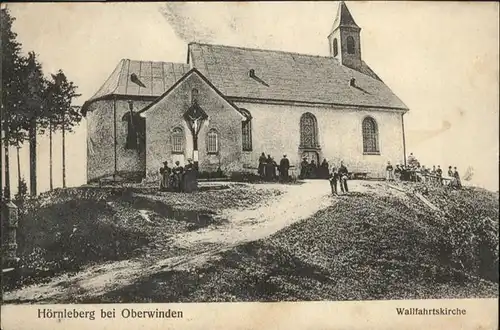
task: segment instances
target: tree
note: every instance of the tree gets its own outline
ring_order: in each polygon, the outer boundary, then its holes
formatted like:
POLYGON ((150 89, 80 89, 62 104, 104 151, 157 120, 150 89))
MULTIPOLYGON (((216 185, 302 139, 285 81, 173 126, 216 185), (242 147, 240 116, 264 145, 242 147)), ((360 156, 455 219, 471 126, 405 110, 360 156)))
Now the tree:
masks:
POLYGON ((49 124, 50 158, 50 186, 52 190, 52 133, 60 129, 62 132, 62 149, 63 155, 62 159, 63 181, 63 187, 66 187, 65 162, 65 131, 72 131, 73 127, 82 120, 82 116, 78 107, 71 106, 72 100, 81 95, 76 93, 77 87, 73 82, 69 81, 63 71, 59 70, 56 74, 51 74, 51 79, 47 83, 46 96, 45 98, 46 102, 45 106, 48 112, 49 124))
POLYGON ((23 68, 23 62, 21 54, 21 44, 16 40, 17 34, 12 31, 12 25, 15 19, 10 14, 7 8, 2 8, 0 20, 1 26, 1 40, 2 56, 1 67, 2 73, 1 86, 1 131, 3 131, 3 138, 0 139, 0 151, 3 146, 5 154, 5 199, 10 200, 10 169, 9 146, 18 146, 26 137, 25 133, 26 131, 25 119, 26 113, 22 107, 23 99, 23 80, 22 76, 23 68))

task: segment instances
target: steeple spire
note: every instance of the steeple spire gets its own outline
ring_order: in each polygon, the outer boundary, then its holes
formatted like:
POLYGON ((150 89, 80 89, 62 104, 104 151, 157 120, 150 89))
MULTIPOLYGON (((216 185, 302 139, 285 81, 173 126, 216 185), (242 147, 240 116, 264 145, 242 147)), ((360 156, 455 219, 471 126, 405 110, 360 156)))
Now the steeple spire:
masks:
POLYGON ((328 37, 331 56, 338 59, 342 65, 358 70, 362 67, 361 53, 360 34, 361 28, 357 25, 352 16, 344 1, 340 1, 339 4, 336 17, 334 21, 332 29, 328 37))
POLYGON ((339 28, 340 27, 347 27, 359 29, 361 28, 356 24, 347 6, 344 1, 340 1, 339 4, 336 17, 334 21, 333 26, 331 32, 332 32, 339 28))

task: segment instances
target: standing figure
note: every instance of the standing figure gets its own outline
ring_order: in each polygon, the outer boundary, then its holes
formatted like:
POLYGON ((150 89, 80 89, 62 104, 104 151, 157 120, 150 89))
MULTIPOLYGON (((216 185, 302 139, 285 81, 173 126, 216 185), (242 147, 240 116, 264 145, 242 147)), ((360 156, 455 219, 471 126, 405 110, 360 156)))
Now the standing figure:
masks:
POLYGON ((443 184, 442 175, 442 168, 441 170, 440 165, 438 165, 436 170, 436 174, 438 177, 439 184, 441 185, 443 184))
POLYGON ((159 170, 160 174, 160 191, 168 191, 169 187, 169 180, 171 172, 171 168, 169 167, 168 166, 168 161, 165 161, 163 162, 164 166, 159 168, 161 169, 159 170))
POLYGON ((317 165, 313 159, 310 164, 309 167, 309 173, 308 178, 315 179, 317 176, 318 169, 317 165))
POLYGON ((323 159, 323 160, 320 167, 321 168, 320 173, 320 177, 323 179, 328 179, 329 177, 329 165, 326 159, 323 159))
POLYGON ((400 164, 397 164, 395 170, 394 169, 395 179, 399 181, 401 180, 402 168, 401 169, 400 164))
POLYGON ((454 172, 453 174, 452 166, 449 166, 448 171, 447 173, 449 177, 454 177, 454 172))
POLYGON ((187 192, 192 192, 198 189, 197 181, 197 173, 196 168, 192 161, 192 159, 187 159, 188 163, 184 168, 184 173, 182 183, 182 191, 187 192))
POLYGON ((276 176, 276 172, 275 163, 271 156, 269 155, 268 155, 265 166, 265 175, 266 181, 273 181, 276 176))
POLYGON ((184 171, 183 167, 179 165, 179 161, 176 161, 175 164, 176 165, 172 170, 172 186, 173 190, 177 192, 181 192, 182 190, 183 173, 184 171))
POLYGON ((281 160, 280 163, 279 167, 280 175, 281 182, 288 182, 289 178, 289 174, 288 173, 290 166, 289 160, 287 159, 287 155, 285 154, 281 160))
POLYGON ((261 178, 264 178, 265 174, 266 157, 264 152, 263 151, 261 155, 259 158, 258 173, 261 178))
POLYGON ((460 189, 462 187, 459 173, 458 172, 456 167, 454 167, 454 171, 453 176, 455 180, 455 183, 456 187, 460 189))
POLYGON ((307 176, 307 175, 309 164, 306 157, 304 157, 301 163, 300 174, 299 178, 301 179, 305 179, 307 176))
POLYGON ((348 175, 349 174, 347 169, 342 160, 338 171, 338 172, 340 180, 340 184, 341 190, 344 194, 345 191, 347 194, 348 190, 349 192, 347 183, 348 175))
POLYGON ((329 180, 332 192, 333 195, 337 195, 337 183, 339 179, 339 175, 335 167, 332 167, 332 170, 329 176, 329 180))
POLYGON ((394 178, 393 167, 390 162, 389 160, 386 167, 386 180, 389 181, 394 181, 394 178))
POLYGON ((418 164, 418 162, 414 155, 412 154, 414 153, 410 153, 410 155, 408 157, 407 162, 409 167, 412 168, 416 168, 418 164))

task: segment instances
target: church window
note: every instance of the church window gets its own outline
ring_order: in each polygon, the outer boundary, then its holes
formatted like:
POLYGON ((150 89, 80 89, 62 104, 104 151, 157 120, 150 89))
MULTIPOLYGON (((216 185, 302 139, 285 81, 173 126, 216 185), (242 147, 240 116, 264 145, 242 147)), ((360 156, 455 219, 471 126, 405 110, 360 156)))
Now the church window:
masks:
POLYGON ((183 128, 177 127, 173 129, 171 137, 172 137, 172 152, 175 153, 183 153, 184 151, 184 134, 182 129, 183 128))
POLYGON ((243 122, 242 123, 242 135, 243 151, 252 151, 252 136, 251 132, 252 128, 251 125, 251 121, 250 119, 243 122))
POLYGON ((245 151, 252 151, 252 117, 250 113, 247 109, 240 108, 240 110, 243 114, 245 116, 246 120, 242 122, 242 150, 245 151))
POLYGON ((333 56, 337 56, 338 54, 338 43, 337 38, 334 38, 333 43, 333 56))
POLYGON ((212 154, 218 153, 218 134, 216 130, 214 129, 210 129, 207 136, 207 153, 212 154))
POLYGON ((318 133, 317 122, 316 117, 310 113, 306 113, 301 116, 300 122, 300 143, 301 147, 306 148, 318 148, 318 133))
POLYGON ((355 54, 355 42, 353 37, 352 36, 348 36, 347 39, 346 44, 347 42, 347 53, 350 54, 355 54))
POLYGON ((378 138, 378 129, 377 124, 374 119, 370 117, 366 117, 362 123, 363 147, 363 153, 379 153, 378 138))

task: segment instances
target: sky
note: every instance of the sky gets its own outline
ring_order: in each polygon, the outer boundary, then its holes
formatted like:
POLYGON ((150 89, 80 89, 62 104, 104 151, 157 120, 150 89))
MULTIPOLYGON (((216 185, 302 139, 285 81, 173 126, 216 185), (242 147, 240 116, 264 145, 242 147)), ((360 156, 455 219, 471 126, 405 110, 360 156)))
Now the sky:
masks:
MULTIPOLYGON (((361 1, 346 3, 361 31, 361 57, 403 101, 410 109, 405 118, 407 153, 412 152, 426 165, 457 166, 462 173, 468 168, 473 168, 472 183, 493 190, 498 190, 499 72, 499 4, 495 2, 373 2, 361 1)), ((35 50, 47 74, 62 69, 78 87, 82 95, 74 104, 80 105, 97 91, 121 59, 186 62, 187 42, 196 41, 237 46, 281 50, 316 55, 328 55, 327 37, 334 21, 338 2, 305 2, 155 3, 17 3, 8 5, 15 20, 13 27, 25 52, 35 50)), ((68 185, 75 186, 85 183, 86 136, 84 123, 68 139, 68 185)), ((46 136, 39 139, 39 191, 48 190, 48 144, 46 136)), ((57 187, 61 184, 60 136, 55 136, 54 182, 57 187)), ((21 150, 21 175, 28 178, 27 147, 21 150)), ((18 165, 12 158, 11 169, 18 165)), ((17 180, 17 174, 13 169, 13 180, 17 180)))

